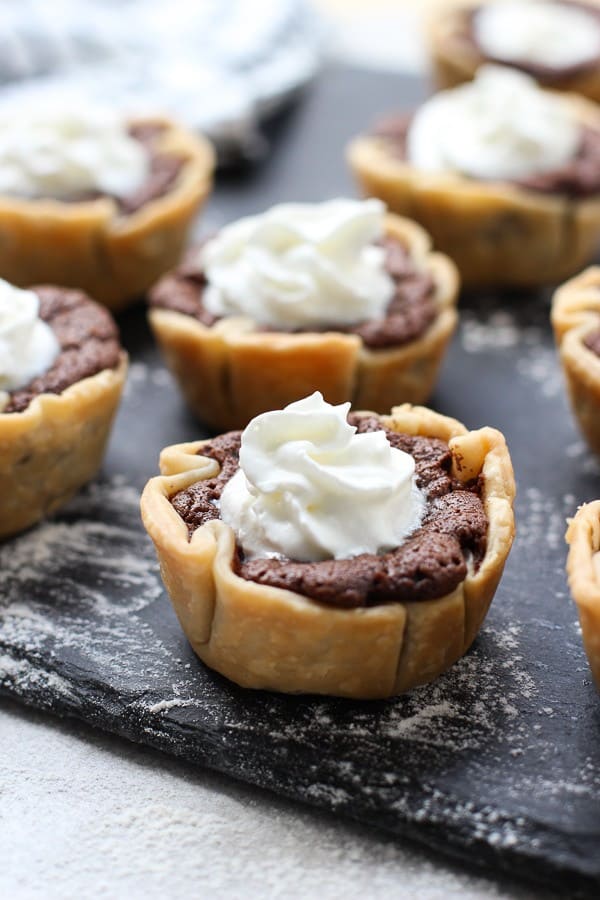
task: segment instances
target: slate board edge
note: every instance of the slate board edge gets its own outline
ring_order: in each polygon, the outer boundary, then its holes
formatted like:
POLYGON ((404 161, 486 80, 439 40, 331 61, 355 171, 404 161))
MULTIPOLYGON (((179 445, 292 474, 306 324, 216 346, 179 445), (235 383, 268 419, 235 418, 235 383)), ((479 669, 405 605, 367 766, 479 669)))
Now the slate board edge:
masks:
MULTIPOLYGON (((255 765, 249 767, 254 774, 252 778, 245 777, 242 759, 239 735, 227 744, 227 731, 214 733, 214 741, 205 730, 201 737, 208 742, 199 748, 203 753, 202 758, 184 743, 174 745, 168 729, 157 728, 157 720, 136 707, 136 699, 114 691, 110 696, 106 685, 96 685, 92 679, 85 683, 85 695, 81 691, 82 680, 66 679, 80 705, 64 700, 58 705, 52 687, 48 685, 48 676, 53 674, 64 681, 65 673, 59 674, 44 660, 11 654, 11 647, 0 643, 0 651, 11 656, 17 667, 26 665, 26 684, 17 675, 0 671, 0 695, 16 700, 28 707, 47 712, 60 718, 81 721, 94 728, 170 755, 306 805, 345 817, 361 825, 368 824, 388 834, 413 841, 445 856, 492 875, 499 871, 529 883, 554 889, 569 889, 569 897, 596 898, 600 887, 600 856, 594 872, 572 860, 564 865, 548 859, 549 849, 541 843, 524 853, 522 844, 517 852, 505 847, 495 853, 488 829, 477 836, 443 822, 436 823, 435 817, 420 818, 418 822, 407 817, 382 819, 381 810, 353 812, 352 804, 336 804, 322 799, 314 800, 276 778, 256 778, 255 773, 262 770, 255 765), (115 706, 120 707, 122 716, 115 717, 115 706), (114 728, 117 719, 123 727, 114 728)), ((161 720, 172 731, 182 726, 167 710, 161 720)), ((244 750, 257 750, 250 744, 244 750)), ((539 823, 534 826, 539 838, 539 823)), ((522 827, 527 830, 527 820, 522 827)))

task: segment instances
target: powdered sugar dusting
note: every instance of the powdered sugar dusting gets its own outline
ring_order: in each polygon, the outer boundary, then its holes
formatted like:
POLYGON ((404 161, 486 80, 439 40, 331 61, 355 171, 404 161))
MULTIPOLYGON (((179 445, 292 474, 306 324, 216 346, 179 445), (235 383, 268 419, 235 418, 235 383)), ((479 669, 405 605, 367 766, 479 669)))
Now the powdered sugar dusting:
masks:
POLYGON ((194 705, 194 701, 190 699, 186 700, 179 697, 175 697, 170 700, 164 700, 154 703, 149 704, 144 708, 151 713, 159 713, 167 711, 176 707, 185 707, 194 705))
POLYGON ((518 526, 519 541, 531 550, 543 543, 551 549, 557 551, 562 550, 564 545, 564 536, 567 525, 567 517, 573 514, 576 509, 576 500, 572 494, 565 494, 561 501, 554 497, 547 495, 539 487, 531 486, 524 488, 520 500, 518 526))
POLYGON ((524 325, 518 315, 505 309, 494 309, 487 313, 466 310, 462 312, 460 337, 463 350, 470 355, 482 355, 491 353, 506 354, 507 350, 518 351, 518 357, 515 362, 516 373, 532 386, 533 384, 545 398, 556 398, 564 389, 563 378, 557 353, 553 345, 546 340, 547 322, 524 325))
POLYGON ((553 347, 547 347, 534 344, 529 347, 527 352, 517 361, 517 372, 530 382, 534 382, 538 387, 542 395, 547 398, 556 398, 564 389, 564 382, 556 351, 553 347))
POLYGON ((461 343, 466 353, 473 354, 478 354, 487 352, 491 350, 501 350, 518 346, 523 341, 523 335, 514 317, 508 312, 504 310, 498 310, 491 313, 487 320, 482 320, 471 311, 466 311, 461 314, 461 343))
POLYGON ((170 388, 173 384, 173 378, 169 371, 162 365, 150 366, 146 363, 139 361, 135 361, 130 363, 126 388, 126 398, 131 395, 150 385, 155 388, 170 388))
POLYGON ((73 693, 71 686, 67 680, 54 673, 30 665, 28 661, 15 659, 7 654, 0 654, 0 674, 5 684, 10 684, 14 689, 29 690, 33 689, 57 693, 67 698, 72 697, 73 693))
MULTIPOLYGON (((118 477, 107 481, 94 483, 72 501, 58 520, 47 521, 0 548, 0 643, 20 655, 18 673, 1 666, 0 682, 17 676, 22 685, 27 677, 42 687, 42 674, 48 652, 53 656, 68 648, 81 652, 88 665, 106 667, 124 676, 136 672, 135 653, 144 653, 150 632, 146 624, 132 619, 164 594, 153 549, 139 525, 139 492, 118 477)), ((160 663, 160 642, 155 648, 159 658, 146 671, 147 678, 160 663)))

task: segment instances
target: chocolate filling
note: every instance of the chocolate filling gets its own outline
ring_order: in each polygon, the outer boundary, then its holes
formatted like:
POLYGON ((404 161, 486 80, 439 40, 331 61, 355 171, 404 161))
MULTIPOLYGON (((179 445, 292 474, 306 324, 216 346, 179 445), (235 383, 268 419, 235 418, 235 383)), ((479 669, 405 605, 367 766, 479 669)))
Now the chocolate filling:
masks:
POLYGON ((597 356, 600 357, 600 328, 593 331, 585 337, 584 341, 584 345, 592 352, 597 356))
MULTIPOLYGON (((530 176, 526 178, 513 180, 503 179, 522 188, 541 193, 558 193, 576 197, 584 197, 597 194, 600 190, 600 131, 586 126, 581 126, 581 136, 578 150, 571 161, 562 166, 540 174, 530 176)), ((412 119, 410 115, 388 117, 381 121, 373 130, 373 135, 385 141, 390 153, 402 160, 407 161, 407 135, 412 119)))
MULTIPOLYGON (((464 44, 464 50, 477 53, 483 61, 497 63, 503 65, 509 65, 530 75, 543 84, 557 86, 563 81, 567 82, 600 66, 600 55, 569 66, 556 66, 540 64, 526 59, 508 61, 502 58, 487 55, 478 43, 475 32, 475 28, 477 16, 481 14, 481 7, 470 10, 457 12, 455 38, 464 44)), ((574 6, 588 13, 590 17, 590 27, 596 27, 600 29, 600 9, 596 6, 582 2, 571 2, 564 4, 557 0, 556 5, 563 5, 574 6)))
POLYGON ((149 157, 149 174, 144 184, 127 198, 114 198, 121 212, 125 214, 131 214, 137 211, 150 202, 164 196, 171 190, 185 162, 184 157, 175 155, 159 152, 156 145, 158 140, 164 132, 165 127, 159 124, 141 123, 129 127, 129 134, 145 147, 149 157))
POLYGON ((17 413, 25 410, 34 398, 43 393, 59 394, 73 384, 106 369, 117 367, 122 357, 117 328, 109 312, 79 291, 50 286, 32 287, 40 301, 39 316, 53 329, 60 346, 60 352, 51 367, 22 388, 9 393, 9 401, 2 413, 17 413))
MULTIPOLYGON (((383 554, 366 554, 343 560, 328 560, 314 563, 267 559, 246 560, 240 547, 235 548, 234 571, 243 578, 263 584, 286 589, 329 605, 344 608, 371 606, 392 602, 409 602, 439 598, 454 590, 466 576, 468 557, 476 568, 486 552, 487 520, 481 497, 481 484, 479 480, 467 485, 457 482, 451 475, 452 455, 447 444, 439 439, 395 433, 386 429, 386 435, 391 445, 411 454, 415 459, 417 482, 427 495, 427 509, 421 525, 399 548, 383 554)), ((221 467, 218 476, 194 484, 170 498, 172 505, 187 525, 190 537, 197 528, 209 521, 221 518, 217 503, 226 484, 237 470, 241 432, 232 432, 213 439, 202 447, 201 454, 217 461, 221 467)), ((350 415, 349 420, 362 433, 383 429, 377 417, 350 415)))
MULTIPOLYGON (((403 345, 420 337, 436 318, 435 284, 430 274, 417 269, 408 251, 400 241, 387 237, 382 242, 386 252, 385 265, 395 284, 395 292, 387 308, 385 317, 365 321, 349 326, 325 323, 318 328, 312 327, 306 331, 332 331, 358 335, 369 348, 376 349, 403 345)), ((203 303, 203 293, 207 283, 206 277, 197 262, 198 253, 198 249, 190 252, 180 268, 163 278, 150 293, 149 302, 152 307, 167 309, 193 316, 209 328, 219 319, 207 310, 203 303)), ((289 331, 282 328, 278 329, 257 325, 257 331, 289 331)))

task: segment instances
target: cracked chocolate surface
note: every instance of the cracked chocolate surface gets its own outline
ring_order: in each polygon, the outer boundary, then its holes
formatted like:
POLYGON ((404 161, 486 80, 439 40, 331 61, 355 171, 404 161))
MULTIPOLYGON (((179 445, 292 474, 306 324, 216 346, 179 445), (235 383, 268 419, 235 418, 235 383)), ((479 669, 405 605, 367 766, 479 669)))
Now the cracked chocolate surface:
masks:
MULTIPOLYGON (((386 311, 385 317, 360 322, 350 326, 323 323, 322 327, 305 329, 310 332, 321 331, 333 331, 359 335, 367 347, 374 349, 399 346, 419 338, 433 322, 437 315, 434 281, 429 273, 417 269, 406 248, 400 241, 386 237, 382 242, 386 252, 386 267, 395 284, 396 289, 386 311)), ((209 328, 219 320, 204 307, 203 295, 207 280, 197 261, 198 248, 190 252, 181 267, 161 280, 150 294, 150 306, 171 310, 194 317, 209 328)), ((286 331, 257 325, 258 331, 286 331)))
MULTIPOLYGON (((466 486, 454 480, 451 474, 452 454, 447 444, 439 439, 395 433, 386 429, 386 436, 392 445, 411 454, 415 459, 417 482, 427 495, 427 507, 421 526, 398 548, 383 554, 364 554, 348 559, 313 562, 265 559, 246 560, 239 545, 234 560, 234 569, 240 577, 263 584, 287 589, 325 604, 342 608, 373 606, 390 602, 408 602, 439 598, 454 590, 466 576, 468 559, 476 568, 486 552, 487 519, 481 498, 480 480, 466 486)), ((225 485, 238 469, 241 432, 232 432, 213 439, 202 447, 202 455, 216 460, 221 468, 217 476, 195 484, 171 497, 172 505, 186 523, 190 537, 199 526, 220 517, 218 502, 225 485)), ((382 429, 377 417, 351 415, 348 420, 362 432, 382 429)))
POLYGON ((26 409, 34 398, 42 393, 60 394, 71 385, 102 370, 118 367, 121 357, 121 349, 117 327, 109 312, 80 291, 50 286, 40 286, 31 289, 38 295, 40 302, 39 315, 54 331, 60 346, 59 354, 50 368, 23 387, 9 393, 9 401, 3 413, 17 413, 26 409))

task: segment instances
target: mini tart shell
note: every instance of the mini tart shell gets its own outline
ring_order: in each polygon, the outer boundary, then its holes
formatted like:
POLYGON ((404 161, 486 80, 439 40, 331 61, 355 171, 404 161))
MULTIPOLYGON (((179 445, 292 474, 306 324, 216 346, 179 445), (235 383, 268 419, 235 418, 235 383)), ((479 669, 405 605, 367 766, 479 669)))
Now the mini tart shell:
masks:
MULTIPOLYGON (((443 4, 437 3, 427 18, 425 31, 434 81, 438 89, 452 88, 473 79, 478 69, 491 60, 481 53, 475 45, 464 41, 462 24, 465 13, 469 13, 498 0, 480 0, 476 2, 461 0, 444 0, 443 4)), ((541 84, 565 91, 581 95, 595 102, 600 102, 600 64, 588 66, 573 74, 545 79, 537 78, 541 84)), ((594 0, 588 0, 589 5, 594 5, 594 0)))
POLYGON ((24 411, 13 413, 0 413, 0 539, 20 532, 60 507, 94 476, 101 464, 113 419, 118 407, 127 371, 127 356, 123 351, 119 367, 107 369, 75 383, 59 394, 42 393, 34 398, 24 411))
POLYGON ((582 432, 594 453, 600 454, 600 358, 584 344, 586 337, 600 328, 600 267, 591 267, 562 286, 555 292, 552 309, 552 322, 571 405, 582 432))
POLYGON ((131 120, 132 125, 164 125, 165 131, 156 140, 156 152, 182 156, 184 162, 173 186, 164 195, 147 203, 131 215, 120 214, 115 201, 108 197, 82 202, 63 202, 51 199, 33 200, 0 196, 0 277, 22 287, 37 283, 57 284, 81 289, 114 311, 118 311, 143 293, 180 259, 193 218, 210 191, 215 160, 212 147, 208 141, 181 128, 170 120, 162 117, 131 120))
MULTIPOLYGON (((506 182, 486 182, 453 173, 425 173, 391 153, 385 139, 370 134, 353 139, 347 150, 348 161, 363 194, 380 198, 391 211, 414 218, 431 234, 435 246, 454 260, 466 286, 502 285, 533 286, 559 282, 579 271, 595 255, 600 239, 600 194, 591 198, 571 198, 565 195, 534 192, 506 182)), ((600 106, 575 95, 557 94, 560 102, 570 107, 581 123, 600 129, 600 106)))
POLYGON ((458 422, 423 408, 406 404, 379 418, 384 426, 395 431, 440 438, 450 443, 455 459, 454 475, 464 481, 482 475, 484 504, 489 524, 486 553, 477 572, 470 571, 462 583, 450 594, 434 600, 345 610, 324 605, 290 591, 247 581, 234 574, 232 564, 236 538, 231 528, 218 519, 197 529, 189 541, 186 524, 173 507, 169 498, 201 479, 213 477, 219 472, 218 462, 200 455, 204 442, 176 445, 162 451, 160 463, 162 475, 149 481, 141 497, 142 520, 156 547, 163 579, 183 629, 196 653, 206 664, 242 686, 288 692, 317 693, 356 698, 386 698, 436 678, 464 654, 478 633, 500 578, 514 535, 513 501, 515 490, 511 460, 502 434, 490 428, 469 432, 458 422))
POLYGON ((441 254, 431 252, 431 242, 425 231, 414 223, 396 216, 387 216, 386 232, 404 243, 417 267, 432 274, 435 284, 436 318, 420 337, 396 348, 369 349, 359 336, 335 331, 290 333, 257 331, 252 319, 240 317, 223 318, 209 328, 190 316, 160 308, 151 309, 149 316, 152 329, 168 364, 193 412, 214 430, 223 431, 242 428, 256 415, 288 404, 319 389, 329 403, 336 404, 350 400, 355 408, 367 408, 382 412, 399 402, 422 403, 429 397, 457 321, 456 305, 459 287, 458 273, 452 262, 441 254))
POLYGON ((567 562, 567 568, 570 590, 578 608, 584 645, 596 685, 600 690, 600 501, 597 500, 581 507, 570 522, 566 535, 567 542, 570 546, 567 562))

